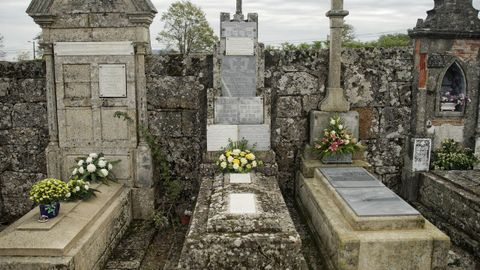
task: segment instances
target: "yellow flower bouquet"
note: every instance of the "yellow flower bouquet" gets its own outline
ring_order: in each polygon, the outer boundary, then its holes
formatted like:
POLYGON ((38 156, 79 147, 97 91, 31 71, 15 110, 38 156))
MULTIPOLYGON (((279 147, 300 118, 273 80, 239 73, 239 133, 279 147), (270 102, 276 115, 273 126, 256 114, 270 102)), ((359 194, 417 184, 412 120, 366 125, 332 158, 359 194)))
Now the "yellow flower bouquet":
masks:
POLYGON ((229 145, 225 148, 223 152, 219 157, 216 163, 223 172, 238 173, 248 173, 255 169, 259 166, 263 165, 263 162, 258 160, 252 149, 248 149, 248 140, 240 140, 242 141, 234 142, 230 141, 229 145))

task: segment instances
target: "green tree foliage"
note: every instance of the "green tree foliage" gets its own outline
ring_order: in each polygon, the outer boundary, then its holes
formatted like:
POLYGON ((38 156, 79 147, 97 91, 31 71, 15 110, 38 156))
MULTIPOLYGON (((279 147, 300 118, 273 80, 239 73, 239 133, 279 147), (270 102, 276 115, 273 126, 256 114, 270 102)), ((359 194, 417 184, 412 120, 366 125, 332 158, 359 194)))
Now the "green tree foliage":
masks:
POLYGON ((344 24, 344 27, 342 33, 343 42, 350 42, 354 41, 356 37, 355 34, 355 30, 353 26, 349 24, 344 24))
POLYGON ((4 46, 4 38, 0 33, 0 60, 4 60, 6 55, 5 51, 3 50, 4 46))
POLYGON ((159 33, 157 37, 158 41, 167 43, 168 47, 175 50, 180 53, 186 55, 192 53, 207 52, 211 52, 218 39, 214 34, 213 30, 208 23, 205 17, 205 13, 200 8, 189 1, 183 0, 171 4, 167 12, 163 13, 161 20, 165 23, 164 30, 159 33))
POLYGON ((367 41, 365 42, 356 40, 350 41, 345 43, 344 46, 348 48, 384 48, 401 47, 405 47, 411 45, 411 40, 407 34, 389 34, 387 35, 381 35, 377 40, 373 41, 367 41))

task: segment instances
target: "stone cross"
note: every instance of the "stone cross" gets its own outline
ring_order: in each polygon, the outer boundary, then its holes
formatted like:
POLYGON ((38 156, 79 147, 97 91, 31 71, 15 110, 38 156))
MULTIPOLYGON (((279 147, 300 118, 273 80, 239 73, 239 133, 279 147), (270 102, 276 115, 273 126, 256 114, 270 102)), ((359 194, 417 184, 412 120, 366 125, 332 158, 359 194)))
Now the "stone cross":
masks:
POLYGON ((320 108, 322 111, 331 112, 347 112, 350 108, 350 103, 345 99, 344 91, 341 87, 341 64, 342 42, 342 34, 344 26, 344 18, 350 13, 343 9, 343 0, 331 0, 331 10, 327 12, 326 16, 330 18, 330 26, 331 30, 330 37, 330 53, 329 70, 328 85, 326 97, 321 103, 320 108))
POLYGON ((236 3, 237 3, 236 6, 236 14, 240 15, 241 13, 242 15, 242 0, 237 0, 236 3))

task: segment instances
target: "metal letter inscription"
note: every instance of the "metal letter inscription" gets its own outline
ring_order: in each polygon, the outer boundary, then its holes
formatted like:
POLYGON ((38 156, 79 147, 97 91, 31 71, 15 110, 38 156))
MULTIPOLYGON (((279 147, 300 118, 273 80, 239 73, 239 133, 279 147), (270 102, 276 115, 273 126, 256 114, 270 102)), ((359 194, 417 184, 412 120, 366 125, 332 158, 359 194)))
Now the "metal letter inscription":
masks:
POLYGON ((422 172, 429 171, 430 164, 431 152, 432 143, 431 139, 415 139, 414 142, 414 146, 412 164, 412 171, 415 172, 422 172))
POLYGON ((257 77, 256 72, 256 60, 255 56, 225 56, 223 59, 221 74, 222 84, 222 96, 227 97, 256 97, 256 81, 257 77))
POLYGON ((100 97, 105 98, 123 98, 127 96, 126 75, 126 64, 104 64, 99 66, 99 81, 100 97))
POLYGON ((253 38, 239 38, 227 37, 226 40, 226 55, 238 55, 253 56, 254 54, 254 42, 253 38))

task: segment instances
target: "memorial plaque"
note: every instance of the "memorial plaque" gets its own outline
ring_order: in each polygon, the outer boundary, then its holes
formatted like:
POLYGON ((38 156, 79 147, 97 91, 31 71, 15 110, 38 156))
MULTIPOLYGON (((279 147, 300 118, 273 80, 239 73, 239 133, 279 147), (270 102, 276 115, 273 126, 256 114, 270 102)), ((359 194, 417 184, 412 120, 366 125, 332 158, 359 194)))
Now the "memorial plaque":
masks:
POLYGON ((250 146, 256 145, 256 150, 263 151, 270 150, 270 125, 238 125, 239 131, 238 138, 240 139, 244 138, 249 141, 250 146))
POLYGON ((429 171, 430 166, 431 152, 432 143, 431 139, 415 139, 414 141, 414 145, 412 165, 412 171, 415 172, 429 171))
POLYGON ((386 187, 379 187, 373 188, 338 188, 337 191, 340 195, 355 213, 358 216, 363 217, 386 216, 404 216, 419 215, 419 212, 386 187))
POLYGON ((251 38, 226 38, 226 55, 232 55, 249 56, 253 56, 254 54, 254 40, 251 38))
POLYGON ((384 187, 384 185, 379 181, 376 178, 363 168, 357 167, 338 167, 334 168, 319 168, 320 171, 330 183, 333 187, 338 188, 346 188, 369 187, 384 187))
POLYGON ((111 98, 115 97, 119 98, 123 98, 127 96, 126 75, 126 64, 104 64, 99 66, 99 81, 100 97, 105 98, 111 98))
POLYGON ((264 114, 263 97, 254 97, 252 98, 239 98, 239 110, 238 108, 239 116, 239 124, 264 124, 264 114))
POLYGON ((256 71, 256 60, 255 56, 224 56, 221 69, 222 92, 222 96, 227 97, 256 97, 256 82, 257 78, 256 71))
POLYGON ((250 173, 241 174, 237 173, 233 174, 229 174, 229 182, 232 184, 249 184, 252 182, 250 173))
POLYGON ((134 55, 134 50, 132 42, 56 42, 54 46, 55 55, 60 56, 96 56, 113 55, 117 56, 128 55, 134 55))
POLYGON ((257 24, 254 22, 223 22, 221 26, 222 28, 222 38, 227 37, 237 37, 252 38, 256 38, 257 36, 257 24))
POLYGON ((238 125, 208 125, 207 128, 207 151, 219 151, 228 145, 230 139, 233 141, 238 141, 238 125))
POLYGON ((215 124, 222 124, 235 125, 239 123, 239 98, 229 97, 217 97, 215 101, 215 106, 214 110, 215 114, 215 124))
POLYGON ((230 194, 229 199, 229 213, 234 214, 256 214, 255 194, 251 193, 247 193, 245 194, 230 194))

